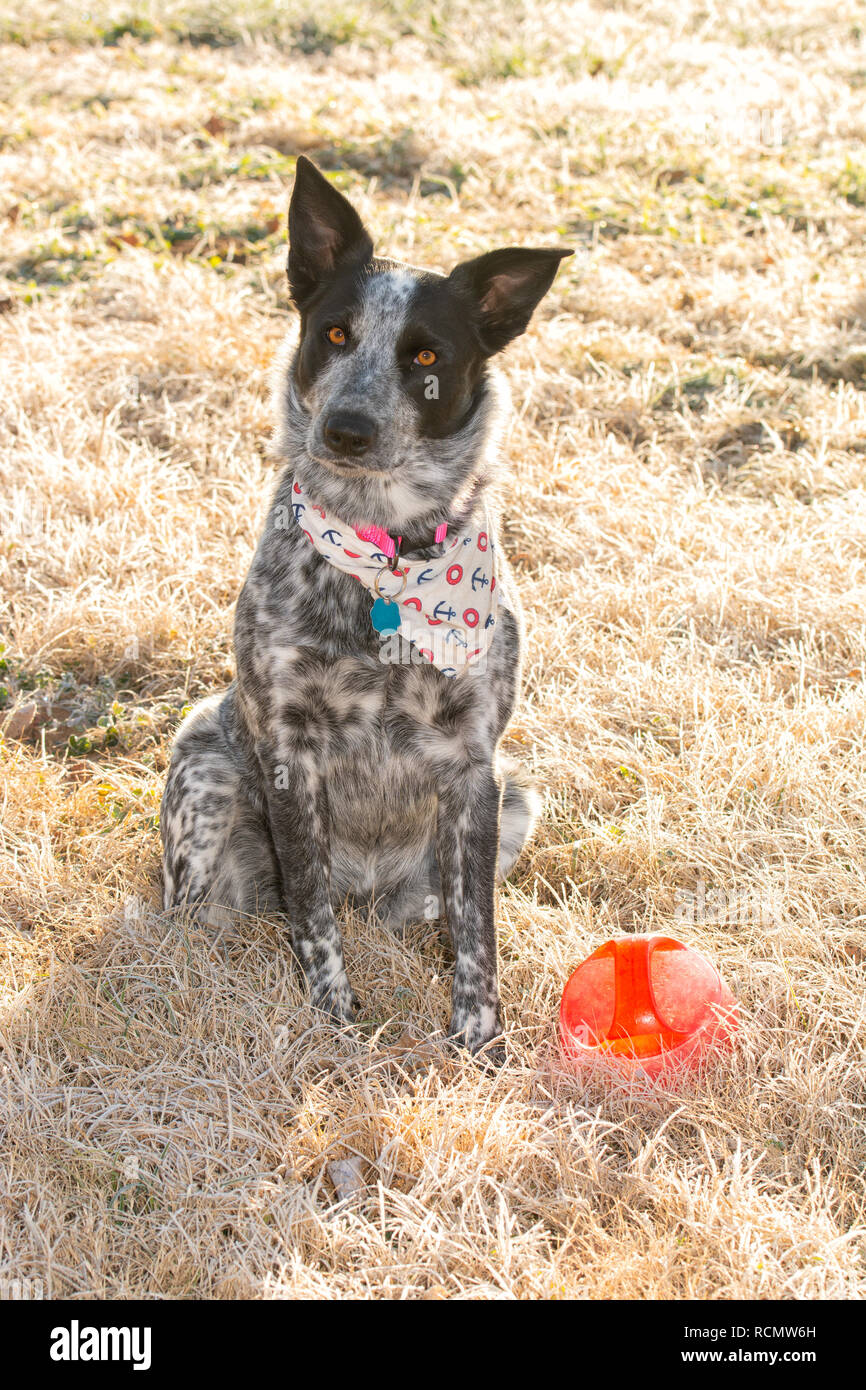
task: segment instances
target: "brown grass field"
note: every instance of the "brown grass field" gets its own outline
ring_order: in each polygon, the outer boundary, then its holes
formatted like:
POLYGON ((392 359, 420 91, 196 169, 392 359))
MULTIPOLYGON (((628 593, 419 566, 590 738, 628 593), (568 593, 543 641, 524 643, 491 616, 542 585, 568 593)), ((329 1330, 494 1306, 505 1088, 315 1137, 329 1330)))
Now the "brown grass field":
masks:
POLYGON ((202 3, 184 0, 68 5, 0 0, 0 573, 2 581, 0 932, 0 1294, 28 1279, 48 1297, 848 1299, 864 1295, 864 985, 866 981, 866 271, 866 23, 860 3, 493 0, 202 3), (504 542, 520 577, 528 624, 525 695, 506 747, 533 767, 546 792, 545 817, 498 905, 508 1059, 497 1073, 445 1052, 450 956, 432 924, 397 942, 372 920, 347 920, 347 961, 365 1005, 360 1026, 340 1033, 311 1009, 274 925, 252 921, 223 946, 159 912, 158 807, 172 733, 188 703, 230 679, 232 611, 272 489, 268 366, 286 328, 285 211, 297 152, 309 153, 353 199, 389 254, 441 268, 498 244, 565 244, 577 247, 526 335, 503 358, 515 406, 507 441, 504 542), (558 997, 570 969, 612 933, 667 930, 714 958, 742 1002, 738 1049, 671 1090, 569 1072, 555 1046, 558 997))

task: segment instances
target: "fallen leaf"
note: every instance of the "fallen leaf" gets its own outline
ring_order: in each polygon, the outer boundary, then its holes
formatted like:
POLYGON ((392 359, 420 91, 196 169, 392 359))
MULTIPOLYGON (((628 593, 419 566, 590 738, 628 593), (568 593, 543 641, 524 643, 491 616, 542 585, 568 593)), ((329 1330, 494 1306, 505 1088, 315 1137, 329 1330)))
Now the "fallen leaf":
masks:
POLYGON ((6 737, 17 739, 21 739, 36 719, 37 709, 35 702, 30 702, 20 706, 9 715, 4 724, 3 731, 6 737))
POLYGON ((365 1190, 366 1185, 363 1174, 364 1160, 358 1156, 353 1156, 348 1158, 330 1161, 327 1165, 328 1174, 340 1201, 345 1200, 365 1190))
POLYGON ((137 232, 118 232, 107 237, 107 242, 115 249, 120 250, 122 245, 127 245, 133 247, 137 247, 143 245, 143 239, 137 232))
POLYGON ((410 1073, 435 1066, 440 1066, 448 1059, 442 1048, 429 1040, 415 1036, 405 1028, 396 1043, 382 1047, 377 1053, 377 1059, 387 1062, 397 1063, 402 1071, 410 1073))

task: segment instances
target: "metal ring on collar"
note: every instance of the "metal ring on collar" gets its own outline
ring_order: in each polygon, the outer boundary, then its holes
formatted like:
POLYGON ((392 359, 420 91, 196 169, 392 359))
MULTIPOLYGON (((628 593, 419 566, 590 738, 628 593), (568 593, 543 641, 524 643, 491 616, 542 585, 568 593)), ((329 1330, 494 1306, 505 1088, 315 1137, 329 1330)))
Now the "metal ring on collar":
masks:
POLYGON ((402 571, 391 571, 388 565, 384 565, 374 578, 373 586, 376 597, 388 600, 393 600, 401 596, 405 589, 408 581, 406 573, 402 571), (384 574, 398 576, 403 580, 400 588, 395 594, 383 594, 379 587, 381 578, 384 574))

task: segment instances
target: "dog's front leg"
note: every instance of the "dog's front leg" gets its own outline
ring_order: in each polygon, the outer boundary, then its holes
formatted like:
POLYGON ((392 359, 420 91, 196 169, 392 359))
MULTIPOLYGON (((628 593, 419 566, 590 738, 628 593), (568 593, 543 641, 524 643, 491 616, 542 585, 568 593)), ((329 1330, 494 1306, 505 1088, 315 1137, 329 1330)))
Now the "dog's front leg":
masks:
POLYGON ((501 1032, 494 899, 498 845, 501 790, 489 765, 474 765, 438 790, 437 850, 447 918, 456 958, 452 995, 452 1016, 448 1034, 475 1052, 501 1032))
POLYGON ((339 1021, 351 1021, 356 1002, 345 969, 341 936, 330 900, 330 841, 327 793, 324 781, 311 756, 305 755, 288 764, 277 762, 272 748, 260 748, 258 752, 265 779, 271 830, 281 876, 285 910, 289 919, 293 947, 307 978, 313 1005, 330 1013, 339 1021))

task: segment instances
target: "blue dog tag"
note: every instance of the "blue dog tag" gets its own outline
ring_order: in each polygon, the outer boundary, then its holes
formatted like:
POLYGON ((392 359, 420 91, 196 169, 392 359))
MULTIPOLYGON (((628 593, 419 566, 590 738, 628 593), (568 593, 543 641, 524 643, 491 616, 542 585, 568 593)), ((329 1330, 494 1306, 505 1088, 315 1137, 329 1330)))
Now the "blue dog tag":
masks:
POLYGON ((371 608, 371 622, 375 630, 381 634, 389 632, 395 632, 401 627, 401 618, 398 605, 384 598, 378 597, 371 608))

